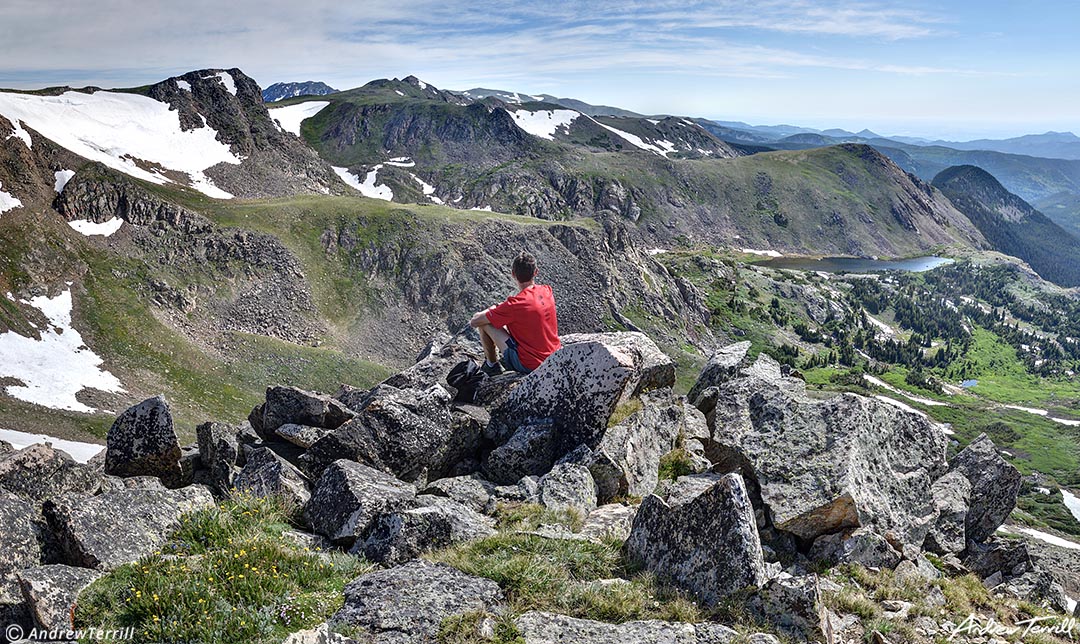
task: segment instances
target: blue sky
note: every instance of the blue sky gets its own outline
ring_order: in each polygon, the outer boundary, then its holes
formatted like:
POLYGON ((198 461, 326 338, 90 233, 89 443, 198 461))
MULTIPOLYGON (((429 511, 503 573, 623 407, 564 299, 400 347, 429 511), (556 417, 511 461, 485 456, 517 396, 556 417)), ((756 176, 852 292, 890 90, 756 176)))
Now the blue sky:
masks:
POLYGON ((196 68, 239 67, 264 85, 281 80, 323 80, 339 88, 356 87, 374 78, 415 75, 441 88, 464 89, 479 86, 572 97, 649 113, 673 113, 763 124, 782 123, 961 139, 1080 128, 1080 3, 1063 0, 936 2, 760 0, 754 2, 630 1, 555 2, 390 0, 297 2, 238 0, 228 4, 208 1, 104 0, 83 3, 51 0, 6 0, 0 7, 0 86, 26 88, 57 84, 115 86, 141 85, 196 68))

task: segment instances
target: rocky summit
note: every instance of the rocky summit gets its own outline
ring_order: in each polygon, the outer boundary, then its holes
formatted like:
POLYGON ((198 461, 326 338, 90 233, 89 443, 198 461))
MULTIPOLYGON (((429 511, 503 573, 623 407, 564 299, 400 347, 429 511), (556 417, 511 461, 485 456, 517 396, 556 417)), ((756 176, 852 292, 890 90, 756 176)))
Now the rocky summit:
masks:
MULTIPOLYGON (((644 333, 569 335, 563 347, 532 374, 491 376, 484 385, 494 393, 477 404, 460 403, 446 376, 453 362, 471 351, 469 343, 436 345, 413 366, 367 390, 344 386, 335 396, 274 385, 240 426, 211 421, 198 426, 198 445, 179 446, 168 402, 154 397, 118 415, 102 458, 85 466, 40 446, 8 451, 1 459, 0 596, 6 615, 42 628, 67 627, 84 600, 96 606, 114 575, 137 566, 199 567, 221 537, 198 536, 199 521, 224 521, 231 503, 278 502, 295 526, 275 537, 321 565, 368 566, 335 594, 324 624, 291 634, 289 642, 395 642, 490 641, 510 634, 531 642, 838 642, 857 632, 872 637, 864 612, 912 611, 911 599, 870 607, 850 601, 852 584, 922 583, 931 602, 954 583, 999 586, 1067 609, 1060 579, 1023 545, 996 535, 1015 503, 1021 477, 984 435, 948 460, 944 427, 883 401, 854 394, 814 399, 803 380, 766 355, 750 358, 746 342, 721 348, 690 388, 694 401, 674 393, 676 367, 644 333), (644 583, 652 600, 634 620, 583 612, 581 601, 616 601, 626 611, 644 583), (47 486, 24 473, 30 458, 57 473, 47 486), (734 606, 751 621, 724 620, 720 606, 734 606)), ((223 523, 222 529, 242 540, 239 524, 223 523)))

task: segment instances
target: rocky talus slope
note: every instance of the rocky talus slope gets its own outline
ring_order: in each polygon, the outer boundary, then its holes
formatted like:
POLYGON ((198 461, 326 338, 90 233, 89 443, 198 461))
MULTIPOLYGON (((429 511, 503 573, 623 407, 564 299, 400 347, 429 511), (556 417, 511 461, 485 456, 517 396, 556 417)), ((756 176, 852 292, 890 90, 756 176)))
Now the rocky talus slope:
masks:
MULTIPOLYGON (((985 616, 1047 615, 1066 610, 1072 570, 1043 567, 1054 559, 1033 556, 1026 545, 996 532, 1013 508, 1021 476, 983 436, 948 460, 944 429, 918 414, 854 394, 812 400, 801 378, 763 355, 751 360, 748 342, 724 349, 704 369, 690 399, 672 394, 676 367, 646 335, 628 332, 568 335, 562 348, 529 376, 504 375, 484 380, 468 398, 445 382, 451 367, 478 350, 468 343, 433 344, 413 366, 368 390, 344 386, 334 396, 274 385, 242 425, 208 422, 198 427, 198 445, 180 446, 167 400, 153 397, 119 415, 109 433, 106 452, 84 466, 46 445, 0 452, 0 608, 6 621, 45 628, 69 625, 80 591, 128 563, 156 555, 187 513, 212 507, 234 493, 283 498, 295 509, 302 540, 377 564, 345 586, 341 605, 319 628, 290 635, 288 642, 424 642, 451 641, 610 642, 930 642, 949 637, 960 621, 960 590, 982 593, 973 610, 985 616), (489 570, 467 556, 519 537, 532 548, 610 548, 669 592, 695 602, 696 621, 614 620, 599 614, 561 614, 489 570), (542 522, 513 532, 504 521, 508 508, 577 517, 569 526, 542 522)), ((634 586, 627 578, 575 583, 592 588, 634 586)), ((992 641, 957 631, 957 641, 992 641)))

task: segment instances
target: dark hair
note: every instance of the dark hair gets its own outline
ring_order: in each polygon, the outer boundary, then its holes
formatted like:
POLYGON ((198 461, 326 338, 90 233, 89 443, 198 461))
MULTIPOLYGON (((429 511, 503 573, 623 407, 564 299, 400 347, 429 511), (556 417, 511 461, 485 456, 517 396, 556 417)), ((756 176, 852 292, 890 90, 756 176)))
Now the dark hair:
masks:
POLYGON ((534 256, 527 252, 523 251, 513 260, 512 267, 512 273, 519 282, 528 282, 532 280, 536 273, 536 260, 534 256))

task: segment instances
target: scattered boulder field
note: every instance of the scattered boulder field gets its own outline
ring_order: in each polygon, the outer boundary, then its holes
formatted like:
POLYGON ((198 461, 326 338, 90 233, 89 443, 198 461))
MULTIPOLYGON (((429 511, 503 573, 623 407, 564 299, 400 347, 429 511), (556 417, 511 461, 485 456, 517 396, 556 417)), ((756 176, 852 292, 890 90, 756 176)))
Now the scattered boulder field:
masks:
POLYGON ((990 588, 1004 588, 1063 611, 1069 603, 1053 571, 1038 566, 1023 544, 996 534, 1014 507, 1022 478, 984 435, 947 461, 947 433, 925 416, 851 393, 823 400, 810 397, 800 376, 763 354, 752 358, 748 341, 723 348, 710 360, 687 397, 674 394, 675 365, 645 334, 628 332, 572 335, 535 373, 490 377, 467 402, 445 380, 454 364, 477 350, 466 341, 430 348, 415 365, 367 391, 344 386, 334 396, 275 385, 241 425, 208 422, 198 427, 196 446, 180 446, 166 399, 153 397, 120 414, 108 434, 106 452, 84 465, 43 444, 0 453, 0 615, 13 622, 46 629, 70 627, 79 592, 99 577, 152 553, 170 538, 185 513, 212 507, 235 491, 287 499, 308 537, 379 565, 346 585, 342 608, 317 629, 294 634, 288 641, 436 642, 445 620, 478 614, 503 616, 528 644, 563 642, 778 642, 777 636, 793 641, 843 642, 854 618, 824 598, 835 586, 820 570, 845 564, 925 580, 974 572, 990 588), (496 536, 498 509, 529 504, 581 517, 579 529, 538 529, 542 538, 621 543, 627 559, 707 609, 737 602, 763 632, 745 634, 719 622, 635 621, 613 624, 535 610, 517 611, 499 583, 427 558, 434 551, 496 536), (660 475, 673 455, 679 455, 680 475, 660 475))

